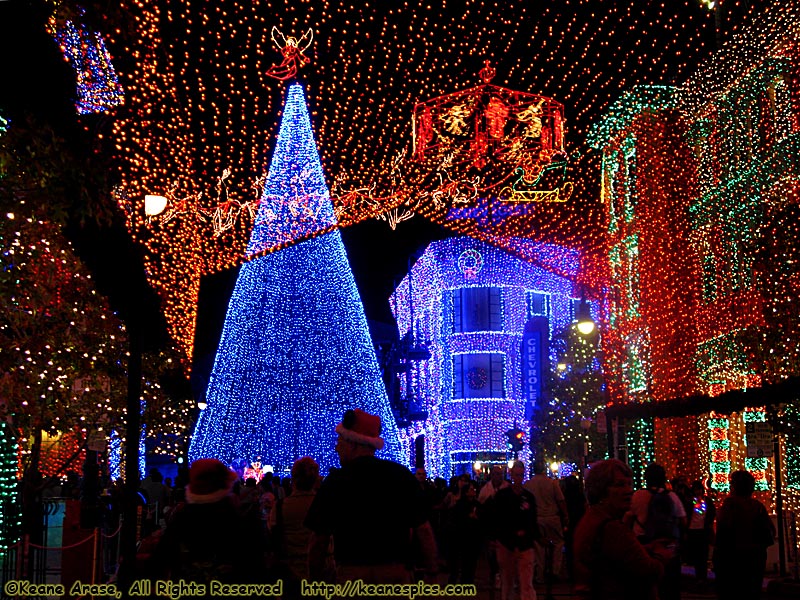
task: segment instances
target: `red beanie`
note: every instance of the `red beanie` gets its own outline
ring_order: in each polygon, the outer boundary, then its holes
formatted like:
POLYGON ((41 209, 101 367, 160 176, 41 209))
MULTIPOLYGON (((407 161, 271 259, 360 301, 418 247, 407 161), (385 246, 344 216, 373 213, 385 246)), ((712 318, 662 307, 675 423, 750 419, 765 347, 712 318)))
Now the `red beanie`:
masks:
POLYGON ((384 446, 384 441, 380 436, 381 424, 381 420, 379 416, 368 413, 360 409, 349 410, 345 413, 342 423, 338 424, 335 430, 342 438, 355 443, 368 446, 376 449, 380 449, 384 446))

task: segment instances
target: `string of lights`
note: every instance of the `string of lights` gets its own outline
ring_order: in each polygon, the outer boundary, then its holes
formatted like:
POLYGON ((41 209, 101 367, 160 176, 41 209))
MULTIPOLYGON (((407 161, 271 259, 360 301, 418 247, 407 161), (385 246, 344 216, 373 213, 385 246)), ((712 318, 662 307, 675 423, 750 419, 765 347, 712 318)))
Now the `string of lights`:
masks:
MULTIPOLYGON (((252 228, 268 151, 262 132, 276 126, 281 103, 268 69, 282 58, 274 48, 272 28, 297 39, 311 27, 315 42, 301 53, 312 62, 301 71, 318 101, 314 107, 322 156, 338 221, 343 225, 381 216, 398 226, 414 212, 401 203, 408 198, 371 187, 374 182, 392 183, 399 157, 408 162, 414 153, 413 108, 452 92, 453 81, 469 87, 487 59, 495 73, 493 85, 541 92, 554 102, 575 109, 562 123, 574 186, 569 201, 544 203, 533 211, 511 207, 506 229, 494 242, 535 233, 544 241, 596 248, 601 233, 602 209, 594 193, 598 156, 580 145, 595 115, 621 91, 640 81, 665 81, 688 74, 695 57, 714 39, 714 16, 691 1, 679 7, 680 19, 671 7, 636 3, 621 7, 597 0, 532 8, 482 0, 466 0, 457 8, 367 2, 355 6, 318 0, 297 3, 173 1, 162 3, 123 2, 133 36, 108 30, 107 41, 126 95, 113 136, 122 169, 119 201, 130 213, 130 230, 139 237, 141 199, 145 193, 161 193, 170 198, 169 223, 157 222, 145 243, 154 258, 148 259, 148 275, 164 300, 171 333, 190 357, 199 277, 240 263, 252 228)), ((509 118, 521 118, 532 135, 543 117, 522 108, 509 112, 509 118)), ((479 234, 474 219, 453 219, 461 234, 479 234)), ((446 177, 441 191, 457 190, 474 177, 465 172, 454 187, 446 177)), ((456 112, 442 125, 457 132, 456 112)), ((496 102, 489 114, 502 117, 505 109, 496 102)), ((726 10, 745 11, 732 0, 726 10)))

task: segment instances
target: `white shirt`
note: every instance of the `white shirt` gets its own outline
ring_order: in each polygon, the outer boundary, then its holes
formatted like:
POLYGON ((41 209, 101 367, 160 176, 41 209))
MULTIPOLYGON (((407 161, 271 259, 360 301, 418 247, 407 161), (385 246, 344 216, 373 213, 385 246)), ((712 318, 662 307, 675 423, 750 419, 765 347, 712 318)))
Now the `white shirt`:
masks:
POLYGON ((534 476, 524 484, 524 487, 533 494, 536 500, 537 508, 537 516, 539 519, 557 517, 560 515, 559 508, 559 502, 564 502, 564 497, 557 480, 549 478, 545 475, 538 474, 534 476))
POLYGON ((487 483, 482 487, 478 496, 478 503, 483 504, 488 500, 493 498, 499 489, 503 489, 509 486, 508 481, 503 480, 497 490, 490 480, 488 483, 487 483))

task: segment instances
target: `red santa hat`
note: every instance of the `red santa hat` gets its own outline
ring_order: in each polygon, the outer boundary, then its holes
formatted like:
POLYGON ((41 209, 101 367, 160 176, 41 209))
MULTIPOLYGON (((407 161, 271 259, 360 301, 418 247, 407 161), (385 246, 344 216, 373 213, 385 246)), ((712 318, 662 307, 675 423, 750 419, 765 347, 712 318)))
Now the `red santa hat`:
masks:
POLYGON ((187 503, 194 504, 201 504, 218 502, 231 493, 232 487, 238 476, 219 460, 211 458, 195 460, 190 467, 189 474, 189 484, 185 494, 187 503))
POLYGON ((380 436, 381 424, 381 420, 379 416, 368 413, 360 409, 346 411, 341 423, 337 425, 335 430, 341 438, 352 442, 358 444, 369 446, 378 450, 382 448, 384 444, 384 440, 380 436))

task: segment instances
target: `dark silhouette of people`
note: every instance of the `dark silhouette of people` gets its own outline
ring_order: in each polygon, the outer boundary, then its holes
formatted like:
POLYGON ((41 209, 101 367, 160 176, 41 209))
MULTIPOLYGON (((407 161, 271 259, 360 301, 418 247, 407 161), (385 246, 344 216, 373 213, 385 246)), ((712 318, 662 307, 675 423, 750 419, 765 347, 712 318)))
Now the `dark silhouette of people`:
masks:
POLYGON ((717 518, 716 543, 713 560, 719 600, 754 600, 760 597, 766 565, 767 547, 774 543, 775 531, 766 509, 762 503, 752 497, 755 486, 755 479, 748 471, 734 471, 730 477, 731 493, 724 501, 718 512, 717 518))
MULTIPOLYGON (((646 488, 637 491, 633 496, 630 513, 626 517, 626 522, 632 525, 633 530, 641 543, 646 546, 660 539, 678 550, 682 533, 686 525, 686 512, 682 501, 676 493, 667 489, 667 479, 665 469, 657 463, 650 463, 644 471, 646 488)), ((677 551, 672 560, 666 565, 664 574, 659 584, 659 600, 678 600, 680 596, 681 562, 677 551)))
POLYGON ((586 510, 586 499, 581 481, 574 473, 561 480, 562 491, 566 502, 568 517, 568 522, 564 537, 565 549, 565 561, 568 578, 574 582, 574 535, 577 524, 583 516, 586 510))
POLYGON ((309 574, 312 580, 320 581, 325 576, 325 561, 331 538, 333 542, 337 581, 360 580, 366 583, 410 583, 413 577, 409 566, 413 559, 413 543, 417 542, 427 570, 431 574, 437 568, 435 542, 418 489, 418 482, 407 468, 393 462, 377 458, 374 453, 383 446, 380 417, 358 409, 347 411, 336 429, 338 436, 336 447, 342 468, 329 474, 320 487, 309 509, 305 524, 312 532, 309 550, 309 574))
POLYGON ((284 598, 301 598, 300 582, 304 579, 308 579, 308 549, 312 532, 303 524, 314 498, 319 477, 319 467, 315 460, 307 456, 296 460, 291 469, 292 492, 283 499, 277 501, 269 515, 269 527, 276 566, 280 577, 284 580, 284 598))
POLYGON ((707 493, 701 481, 697 480, 691 485, 691 501, 686 542, 686 553, 687 563, 694 567, 696 581, 704 584, 707 580, 709 549, 714 535, 714 524, 716 516, 716 508, 712 499, 707 493))
POLYGON ((264 564, 265 542, 259 526, 246 519, 238 510, 232 494, 232 487, 238 476, 217 459, 200 459, 192 463, 189 472, 189 483, 185 493, 187 503, 180 509, 175 511, 160 540, 151 559, 150 571, 156 578, 207 584, 214 580, 226 583, 246 583, 262 581, 265 573, 264 564))
POLYGON ((452 519, 454 526, 453 553, 448 582, 470 584, 474 582, 476 567, 482 544, 482 531, 479 519, 479 505, 475 486, 470 482, 463 488, 459 498, 451 509, 452 519))
POLYGON ((498 543, 497 554, 500 571, 502 600, 511 600, 514 595, 514 585, 518 583, 521 600, 535 600, 536 594, 533 585, 535 555, 534 544, 540 536, 535 498, 533 494, 522 486, 525 470, 525 464, 517 460, 509 471, 511 485, 496 492, 494 500, 495 528, 498 543))
POLYGON ((574 540, 575 564, 575 591, 579 598, 611 600, 654 600, 658 598, 657 585, 664 572, 664 565, 675 557, 675 546, 658 540, 650 544, 649 552, 638 540, 631 529, 621 521, 630 508, 633 494, 631 469, 624 463, 615 459, 594 462, 586 477, 586 491, 589 507, 576 528, 574 540))

